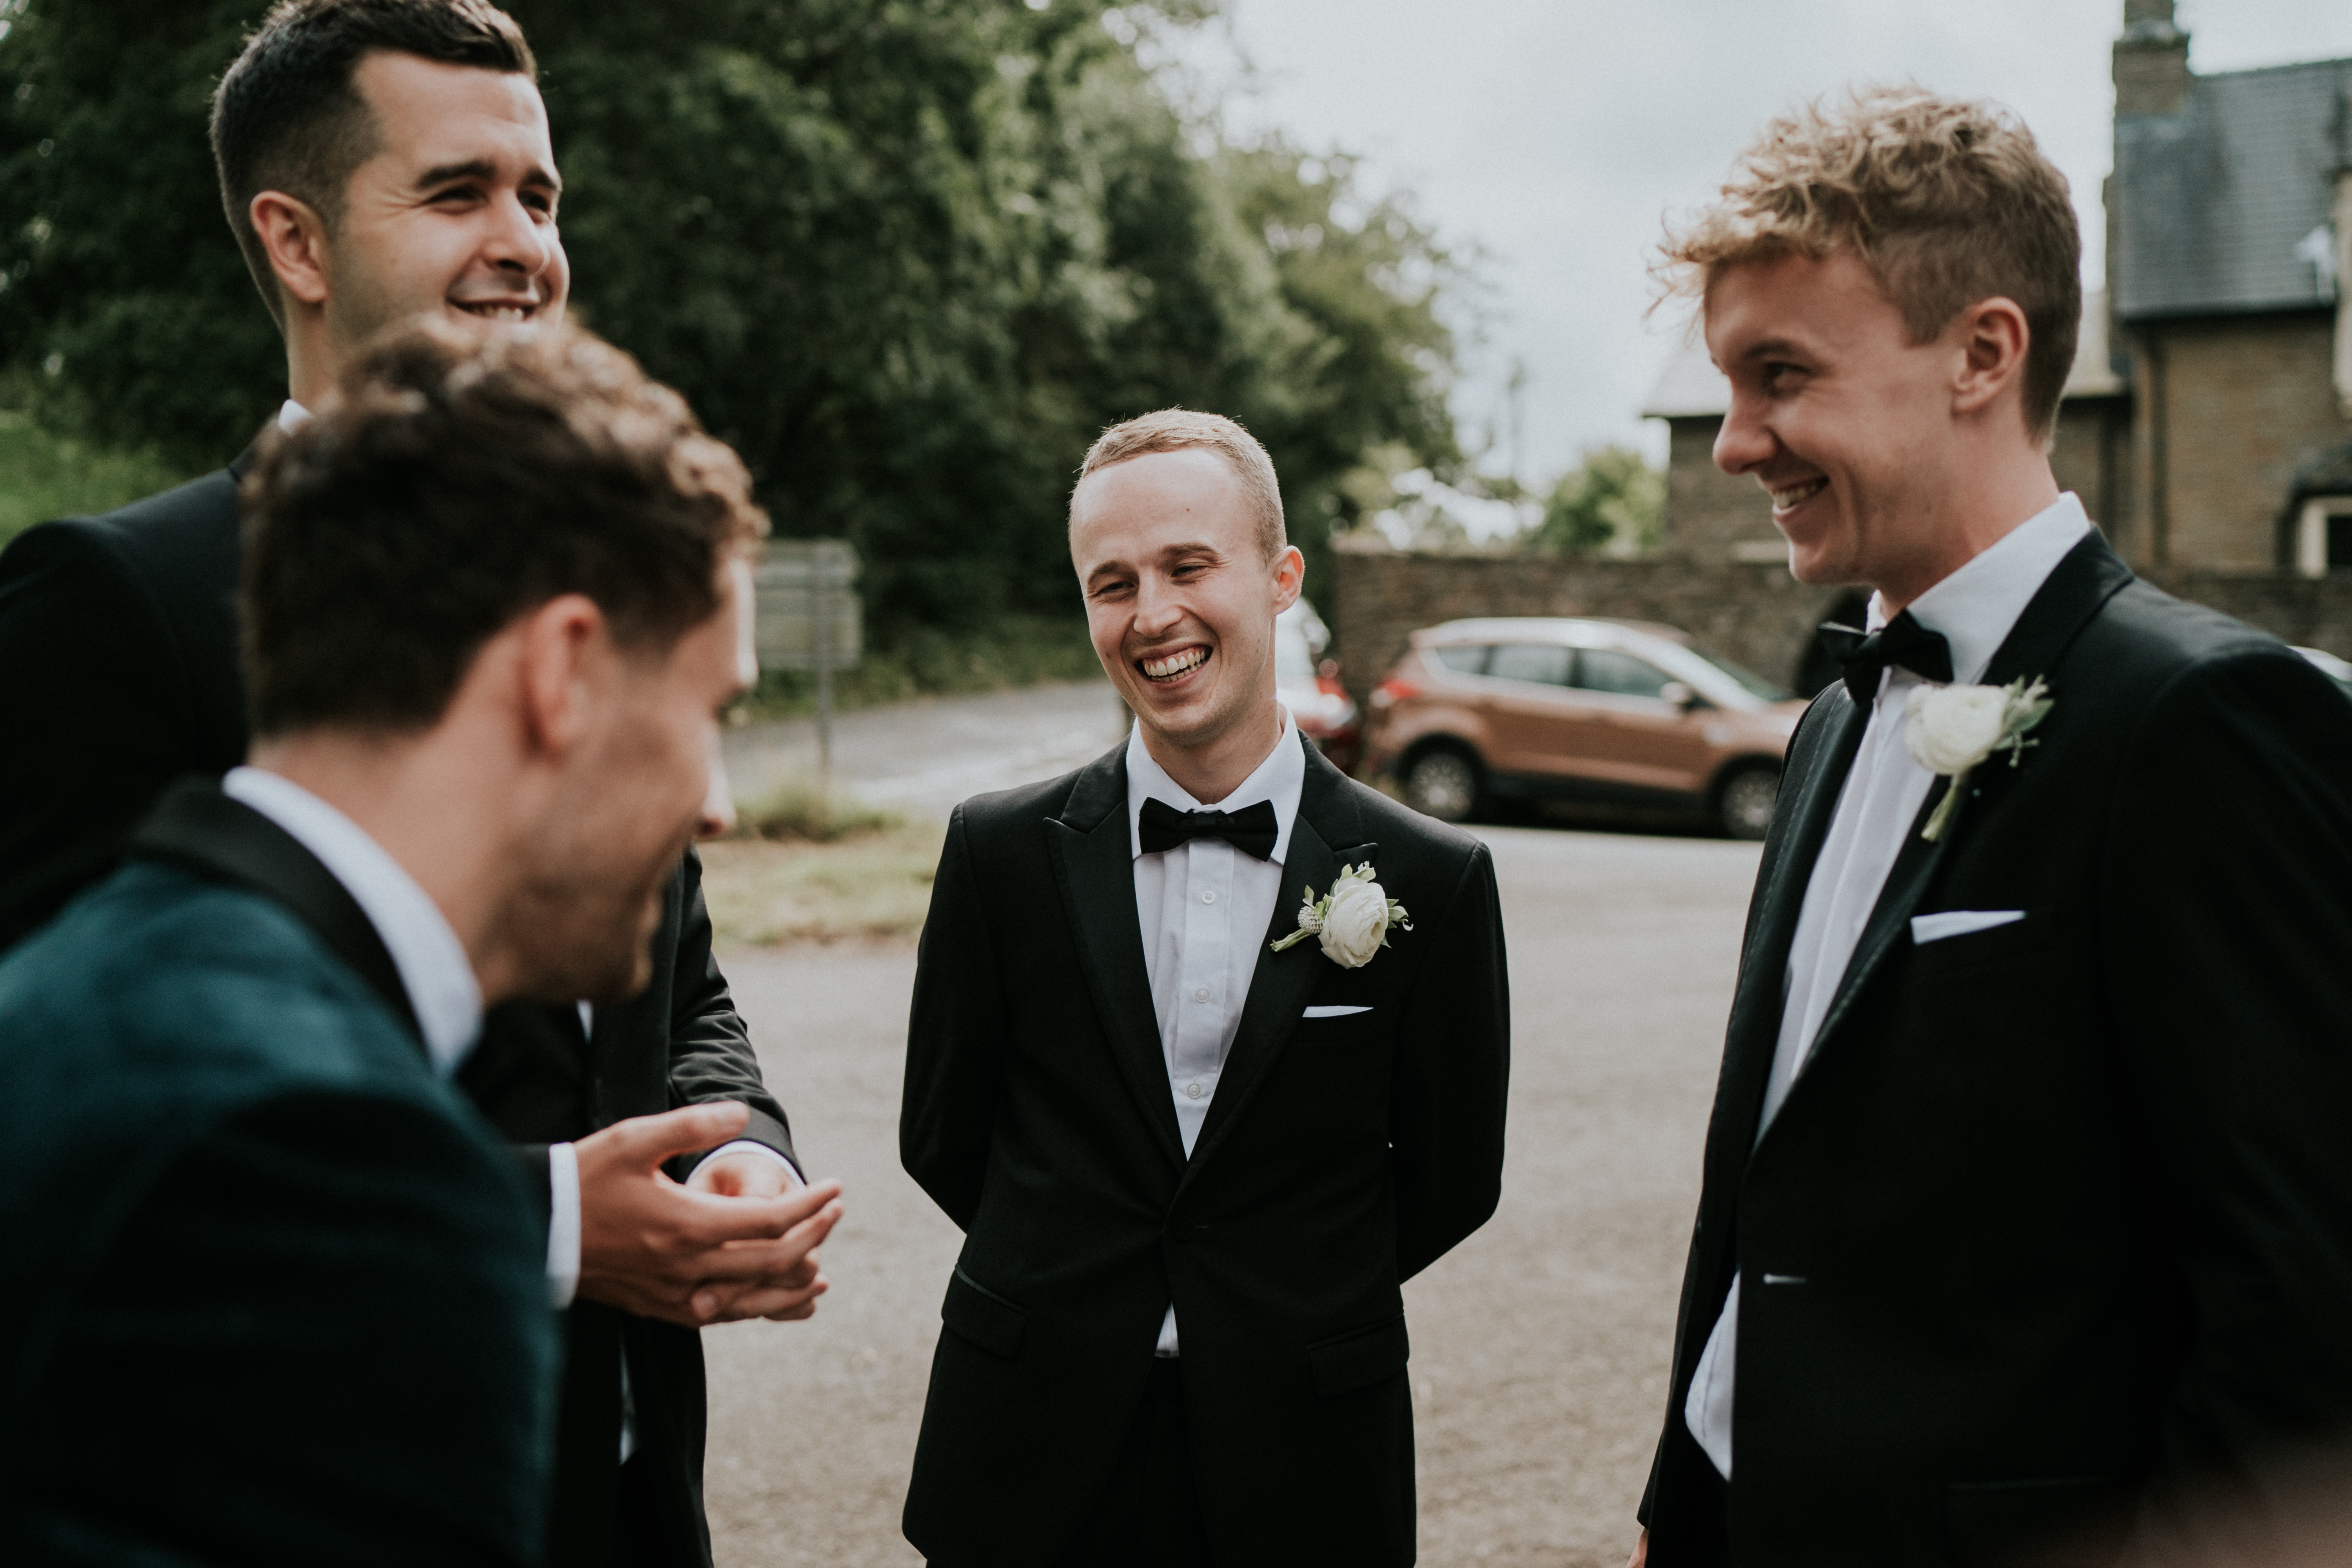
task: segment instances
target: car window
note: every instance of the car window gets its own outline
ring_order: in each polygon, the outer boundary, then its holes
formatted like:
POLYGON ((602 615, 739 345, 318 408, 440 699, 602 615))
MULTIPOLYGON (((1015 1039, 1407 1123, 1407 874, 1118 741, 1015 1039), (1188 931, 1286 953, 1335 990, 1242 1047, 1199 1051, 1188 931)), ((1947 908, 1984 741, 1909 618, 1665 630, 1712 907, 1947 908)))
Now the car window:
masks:
POLYGON ((1589 648, 1581 649, 1575 684, 1583 689, 1608 693, 1656 699, 1671 679, 1652 664, 1630 655, 1611 649, 1589 648))
POLYGON ((1486 645, 1456 645, 1430 648, 1429 655, 1447 668, 1463 673, 1482 674, 1490 650, 1486 645))
POLYGON ((1574 649, 1554 644, 1507 644, 1495 647, 1486 674, 1493 678, 1559 686, 1570 685, 1570 674, 1574 649))

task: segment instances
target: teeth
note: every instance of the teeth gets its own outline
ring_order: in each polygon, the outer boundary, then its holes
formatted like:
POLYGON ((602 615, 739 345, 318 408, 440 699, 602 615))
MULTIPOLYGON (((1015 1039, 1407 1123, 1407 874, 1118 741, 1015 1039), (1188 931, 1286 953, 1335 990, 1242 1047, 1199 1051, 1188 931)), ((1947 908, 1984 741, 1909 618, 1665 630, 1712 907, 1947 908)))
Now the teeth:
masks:
POLYGON ((1209 655, 1206 649, 1195 647, 1184 649, 1160 658, 1142 660, 1139 667, 1150 679, 1163 679, 1185 673, 1203 663, 1209 655))
POLYGON ((460 305, 461 309, 483 318, 502 322, 519 323, 526 320, 529 312, 525 308, 517 306, 475 305, 460 305))
POLYGON ((1769 492, 1771 501, 1775 509, 1784 510, 1796 505, 1824 489, 1827 482, 1825 479, 1815 479, 1787 489, 1773 490, 1769 492))

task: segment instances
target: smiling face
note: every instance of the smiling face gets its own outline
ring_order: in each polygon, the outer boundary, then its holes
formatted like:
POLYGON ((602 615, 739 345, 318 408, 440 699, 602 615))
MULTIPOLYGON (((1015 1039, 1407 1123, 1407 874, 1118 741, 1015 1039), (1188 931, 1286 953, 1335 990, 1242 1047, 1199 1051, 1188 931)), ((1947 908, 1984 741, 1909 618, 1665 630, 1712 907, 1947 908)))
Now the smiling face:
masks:
POLYGON ((1088 613, 1091 639, 1102 664, 1165 766, 1176 753, 1209 754, 1229 741, 1246 748, 1264 739, 1247 763, 1253 768, 1280 731, 1275 695, 1274 619, 1299 595, 1304 558, 1286 545, 1268 560, 1247 491, 1224 460, 1205 447, 1141 454, 1098 469, 1083 480, 1073 496, 1069 542, 1088 613))
POLYGON ((352 174, 341 216, 327 247, 326 323, 330 341, 343 357, 393 321, 429 312, 463 324, 561 321, 568 296, 569 269, 555 222, 560 191, 543 103, 532 81, 519 74, 433 62, 407 54, 380 51, 362 60, 352 82, 371 110, 374 151, 352 174))
POLYGON ((738 559, 726 567, 719 609, 666 650, 630 652, 605 642, 593 656, 585 684, 596 690, 594 720, 567 760, 559 798, 524 858, 531 868, 511 907, 508 935, 522 956, 522 994, 555 1000, 623 1001, 641 991, 650 977, 650 941, 660 921, 663 891, 688 842, 730 826, 733 814, 718 762, 720 713, 756 677, 749 633, 752 589, 748 568, 738 559))
POLYGON ((1950 552, 1938 500, 1951 495, 1960 473, 1954 378, 1966 370, 1967 352, 1950 332, 1914 344, 1898 310, 1859 256, 1842 248, 1822 258, 1791 256, 1727 266, 1710 282, 1705 302, 1706 347, 1731 383, 1731 404, 1715 447, 1716 461, 1727 473, 1754 476, 1771 499, 1773 521, 1789 541, 1791 574, 1807 584, 1864 584, 1885 589, 1940 577, 1950 552))

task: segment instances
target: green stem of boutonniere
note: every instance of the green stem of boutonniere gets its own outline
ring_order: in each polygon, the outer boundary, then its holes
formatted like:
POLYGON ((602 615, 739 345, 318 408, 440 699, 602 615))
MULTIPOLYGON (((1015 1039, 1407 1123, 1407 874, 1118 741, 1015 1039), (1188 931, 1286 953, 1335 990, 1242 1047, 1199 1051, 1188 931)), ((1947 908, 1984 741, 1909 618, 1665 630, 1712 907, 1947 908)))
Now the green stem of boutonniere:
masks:
POLYGON ((1962 794, 1974 770, 1967 769, 1949 776, 1949 786, 1923 829, 1922 837, 1930 843, 1939 840, 1956 816, 1962 794))

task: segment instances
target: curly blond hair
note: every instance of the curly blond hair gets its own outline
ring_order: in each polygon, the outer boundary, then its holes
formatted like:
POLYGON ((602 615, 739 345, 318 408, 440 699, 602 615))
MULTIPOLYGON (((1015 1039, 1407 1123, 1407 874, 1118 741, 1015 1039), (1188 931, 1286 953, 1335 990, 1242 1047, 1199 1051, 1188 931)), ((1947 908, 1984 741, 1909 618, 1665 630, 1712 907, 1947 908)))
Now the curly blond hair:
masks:
POLYGON ((1078 474, 1078 483, 1103 468, 1146 454, 1202 447, 1213 452, 1227 465, 1241 483, 1254 515, 1262 554, 1269 562, 1287 545, 1285 515, 1276 472, 1264 447, 1237 421, 1213 413, 1170 407, 1133 418, 1106 429, 1086 454, 1078 474))
POLYGON ((2030 329, 2022 410, 2030 434, 2047 439, 2074 354, 2082 308, 2079 234, 2065 177, 2043 156, 2022 121, 1991 103, 1940 98, 1915 85, 1856 87, 1838 99, 1819 99, 1770 121, 1738 159, 1716 202, 1680 226, 1670 224, 1654 269, 1667 295, 1703 299, 1715 278, 1727 267, 1793 254, 1818 258, 1849 247, 1866 263, 1898 310, 1915 344, 1933 339, 1964 309, 1985 299, 2006 296, 2023 310, 2030 329))

